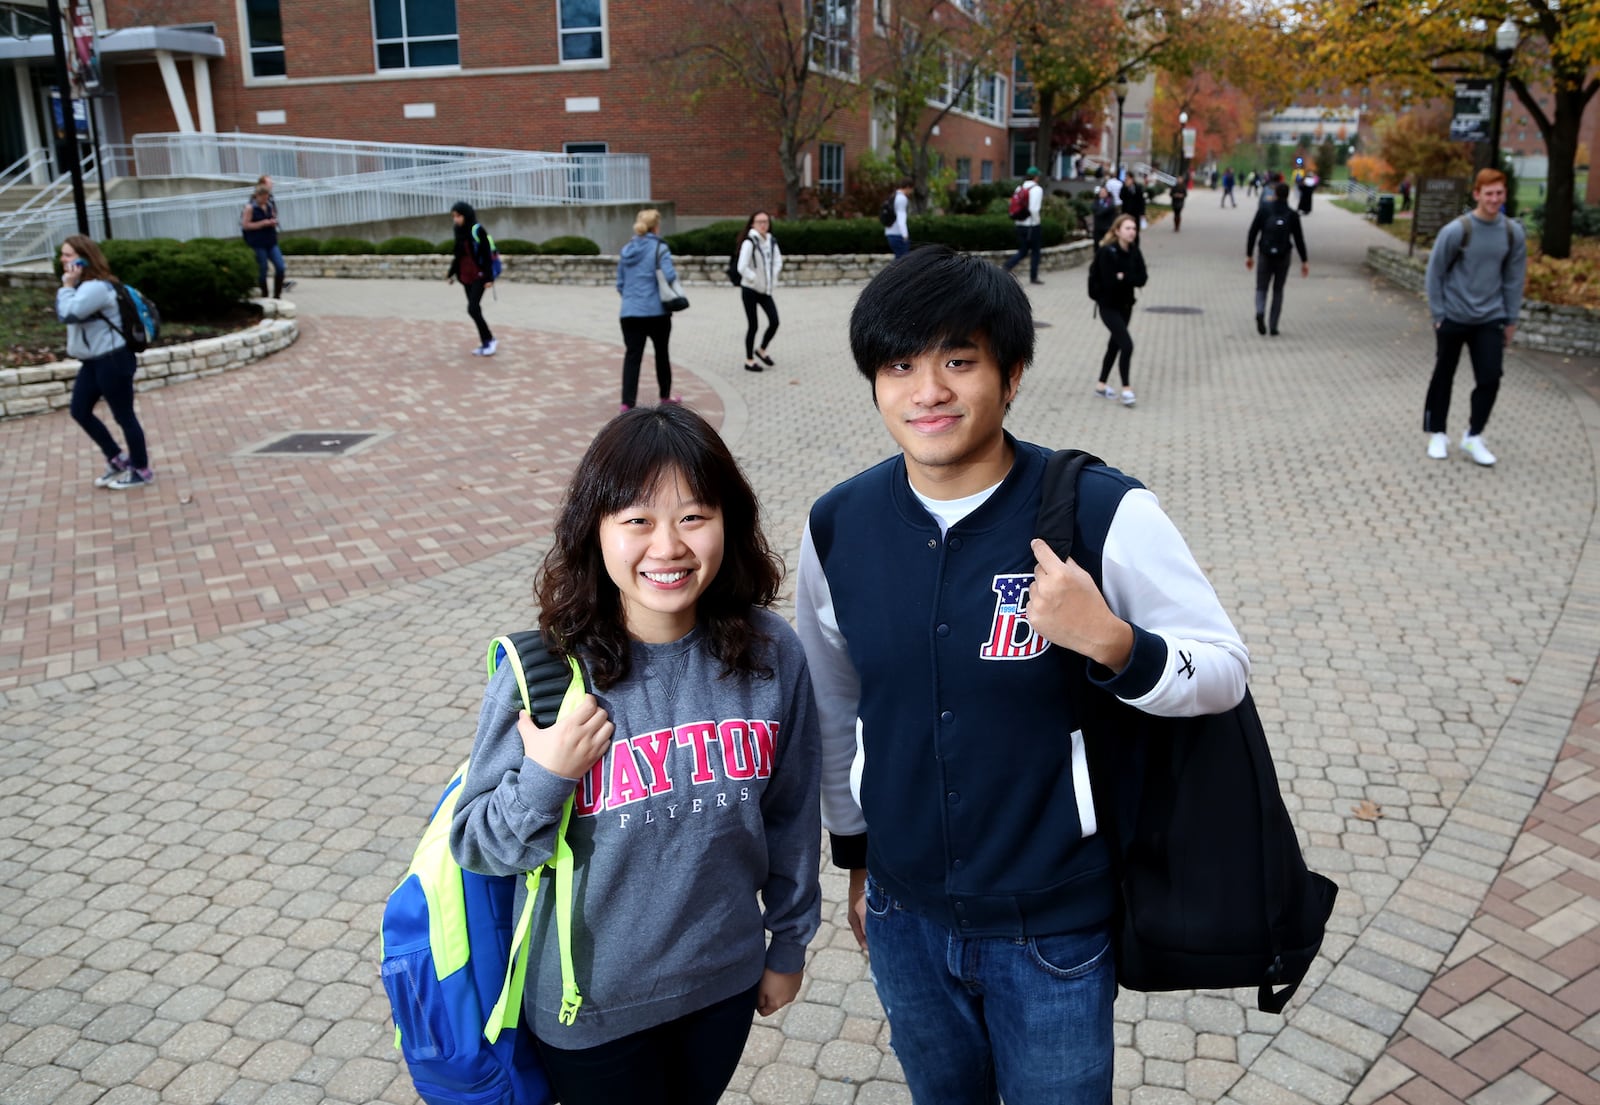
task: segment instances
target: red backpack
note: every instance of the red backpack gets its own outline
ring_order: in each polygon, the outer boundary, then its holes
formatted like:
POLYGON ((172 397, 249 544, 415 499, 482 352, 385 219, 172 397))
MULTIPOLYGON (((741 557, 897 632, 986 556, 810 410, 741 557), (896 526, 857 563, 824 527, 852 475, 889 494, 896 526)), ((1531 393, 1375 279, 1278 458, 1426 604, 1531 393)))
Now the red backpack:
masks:
POLYGON ((1018 186, 1010 199, 1008 213, 1013 220, 1020 220, 1028 218, 1030 214, 1030 208, 1028 194, 1028 183, 1023 183, 1018 186))

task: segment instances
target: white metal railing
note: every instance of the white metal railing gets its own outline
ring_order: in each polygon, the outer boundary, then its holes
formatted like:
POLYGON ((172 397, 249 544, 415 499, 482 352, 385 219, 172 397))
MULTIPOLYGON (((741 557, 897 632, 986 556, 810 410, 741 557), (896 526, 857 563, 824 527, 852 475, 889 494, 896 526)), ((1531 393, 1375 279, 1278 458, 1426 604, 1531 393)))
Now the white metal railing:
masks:
POLYGON ((16 186, 31 186, 36 173, 46 170, 50 162, 49 150, 35 147, 5 169, 0 171, 0 196, 16 186))
MULTIPOLYGON (((276 186, 281 233, 292 234, 294 229, 347 225, 381 220, 443 216, 454 201, 463 200, 479 208, 519 205, 583 204, 617 195, 608 163, 586 164, 581 158, 601 155, 556 156, 511 154, 475 158, 468 173, 459 162, 384 173, 363 173, 327 179, 287 181, 276 186)), ((241 188, 152 199, 111 201, 108 205, 113 237, 130 239, 215 237, 230 238, 237 234, 245 196, 241 188)), ((58 241, 76 231, 76 215, 70 204, 32 211, 26 218, 0 221, 0 264, 49 257, 58 241)), ((90 221, 100 219, 97 204, 90 221)))

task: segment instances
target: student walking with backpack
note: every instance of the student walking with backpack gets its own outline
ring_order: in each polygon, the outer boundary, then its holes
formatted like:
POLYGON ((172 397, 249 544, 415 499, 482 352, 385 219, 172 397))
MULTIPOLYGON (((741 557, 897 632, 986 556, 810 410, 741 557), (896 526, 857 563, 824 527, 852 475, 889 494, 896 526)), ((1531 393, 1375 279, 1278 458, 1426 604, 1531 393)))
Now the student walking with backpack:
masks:
POLYGON ((1044 284, 1038 277, 1042 248, 1042 225, 1041 212, 1045 189, 1039 184, 1040 170, 1036 167, 1029 167, 1024 182, 1020 184, 1010 203, 1010 217, 1014 220, 1017 234, 1018 249, 1002 266, 1007 272, 1012 271, 1026 255, 1030 261, 1030 285, 1044 284))
POLYGON ((910 178, 903 178, 892 195, 886 200, 880 211, 880 221, 885 227, 886 241, 893 255, 897 259, 906 255, 910 250, 908 222, 909 199, 915 184, 910 178))
POLYGON ((796 634, 775 611, 782 566, 765 539, 756 497, 725 444, 702 418, 679 405, 623 412, 602 429, 581 460, 556 519, 554 543, 535 581, 543 639, 586 666, 593 693, 543 730, 523 712, 515 681, 503 670, 490 680, 451 833, 451 848, 463 869, 512 876, 550 860, 564 804, 574 800, 565 836, 575 860, 571 955, 582 997, 574 1019, 564 1024, 559 935, 549 902, 537 900, 523 1007, 552 1089, 563 1105, 715 1105, 734 1074, 756 1013, 770 1015, 791 1002, 799 990, 806 946, 820 925, 819 729, 806 662, 796 634))
POLYGON ((270 293, 273 298, 281 298, 286 286, 286 269, 284 257, 278 243, 278 215, 270 184, 263 178, 264 183, 259 183, 241 215, 242 238, 254 251, 258 267, 258 284, 264 296, 268 294, 267 272, 269 261, 274 271, 274 281, 270 293))
POLYGON ((1291 260, 1291 249, 1298 251, 1303 279, 1309 276, 1308 258, 1299 215, 1289 207, 1289 185, 1281 181, 1274 185, 1274 199, 1260 208, 1253 219, 1247 235, 1246 268, 1256 268, 1255 322, 1258 333, 1278 336, 1286 281, 1291 260), (1267 296, 1269 283, 1271 287, 1270 319, 1267 315, 1267 296), (1260 255, 1255 252, 1259 235, 1260 255))
POLYGON ((453 258, 446 277, 447 284, 459 280, 466 294, 468 315, 476 325, 480 345, 472 351, 474 356, 493 356, 497 350, 497 343, 483 315, 481 304, 484 293, 494 285, 493 252, 490 235, 480 226, 473 206, 463 200, 452 205, 451 213, 455 237, 453 258))
POLYGON ((1472 193, 1475 205, 1469 213, 1447 224, 1439 233, 1427 261, 1426 288, 1436 339, 1436 358, 1425 401, 1423 429, 1429 436, 1427 455, 1434 459, 1446 459, 1450 447, 1446 426, 1454 379, 1463 347, 1469 351, 1474 377, 1467 430, 1459 442, 1462 452, 1481 466, 1493 466, 1497 459, 1481 439, 1500 387, 1505 349, 1513 342, 1523 299, 1527 257, 1524 231, 1519 223, 1506 217, 1502 209, 1507 196, 1507 177, 1497 169, 1480 170, 1472 193))
POLYGON ((620 250, 615 287, 621 298, 620 319, 625 348, 623 366, 620 410, 626 412, 636 405, 639 381, 646 340, 652 343, 660 404, 678 404, 682 399, 671 394, 672 375, 669 348, 673 317, 663 304, 656 274, 659 269, 668 282, 676 282, 677 275, 670 249, 659 237, 660 214, 657 209, 650 208, 639 211, 633 228, 636 235, 620 250))
POLYGON ((769 348, 779 326, 778 314, 773 297, 783 265, 781 250, 771 231, 771 217, 767 212, 757 211, 750 216, 738 249, 736 265, 740 278, 741 296, 747 321, 744 369, 751 372, 762 372, 764 366, 771 366, 775 363, 769 354, 769 348), (758 348, 755 343, 758 324, 757 315, 758 307, 765 315, 768 323, 758 348))
POLYGON ((1237 201, 1234 195, 1235 179, 1234 173, 1231 167, 1224 170, 1222 177, 1222 194, 1219 204, 1219 208, 1230 204, 1237 209, 1237 201))
POLYGON ((134 380, 138 363, 124 328, 118 294, 118 282, 98 245, 86 236, 72 235, 60 247, 62 277, 56 300, 57 319, 67 324, 67 353, 82 362, 73 387, 69 413, 102 451, 108 467, 94 482, 95 486, 125 491, 153 482, 144 432, 136 413, 134 380), (126 438, 126 449, 121 448, 93 408, 103 398, 126 438))
POLYGON ((1147 283, 1147 270, 1138 242, 1138 222, 1132 215, 1122 214, 1115 219, 1110 230, 1101 241, 1091 266, 1088 280, 1091 298, 1096 302, 1100 319, 1110 335, 1095 390, 1097 394, 1109 399, 1119 398, 1124 407, 1134 407, 1137 398, 1130 384, 1130 364, 1134 345, 1128 327, 1136 300, 1136 290, 1147 283), (1113 364, 1117 364, 1121 383, 1121 394, 1108 382, 1113 364))

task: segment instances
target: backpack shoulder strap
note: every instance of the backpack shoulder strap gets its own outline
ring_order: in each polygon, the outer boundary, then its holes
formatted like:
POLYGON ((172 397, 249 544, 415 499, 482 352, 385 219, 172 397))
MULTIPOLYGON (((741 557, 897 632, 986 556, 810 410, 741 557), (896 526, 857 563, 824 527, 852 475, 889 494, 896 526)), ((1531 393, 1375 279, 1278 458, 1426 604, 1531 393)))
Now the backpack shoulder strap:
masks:
POLYGON ((1076 530, 1078 479, 1084 468, 1092 464, 1104 466, 1105 461, 1083 450, 1058 450, 1047 460, 1036 528, 1038 535, 1064 560, 1073 555, 1076 530))
MULTIPOLYGON (((524 707, 537 724, 544 728, 572 709, 590 690, 587 672, 577 657, 562 658, 550 650, 537 629, 495 637, 488 648, 487 667, 491 676, 501 664, 510 664, 524 707)), ((561 965, 563 994, 560 1021, 571 1025, 583 1000, 575 979, 571 939, 573 854, 566 837, 574 802, 570 795, 563 807, 553 856, 545 865, 553 868, 556 886, 555 912, 561 965)), ((502 989, 485 1028, 485 1035, 493 1044, 503 1028, 514 1028, 518 1023, 530 950, 533 908, 542 871, 536 870, 525 874, 526 898, 513 935, 512 954, 502 989)))

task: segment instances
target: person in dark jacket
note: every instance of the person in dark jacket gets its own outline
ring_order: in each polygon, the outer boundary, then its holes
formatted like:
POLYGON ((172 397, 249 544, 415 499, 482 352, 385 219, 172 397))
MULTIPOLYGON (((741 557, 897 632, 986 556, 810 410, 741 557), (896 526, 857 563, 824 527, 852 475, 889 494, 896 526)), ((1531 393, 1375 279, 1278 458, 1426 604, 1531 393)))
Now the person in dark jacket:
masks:
POLYGON ((1138 226, 1135 218, 1125 213, 1116 218, 1109 232, 1101 241, 1092 264, 1090 283, 1098 309, 1098 315, 1110 334, 1095 392, 1107 398, 1119 398, 1119 393, 1108 382, 1113 363, 1118 365, 1121 383, 1120 400, 1124 406, 1133 407, 1137 398, 1130 385, 1130 363, 1134 346, 1128 327, 1136 300, 1135 290, 1144 286, 1147 280, 1146 266, 1137 242, 1138 226))
POLYGON ((1260 208, 1254 218, 1247 234, 1247 270, 1256 266, 1258 235, 1260 242, 1260 267, 1256 270, 1255 321, 1258 333, 1278 336, 1286 281, 1291 259, 1291 247, 1299 252, 1303 278, 1309 275, 1308 257, 1299 216, 1288 204, 1289 184, 1280 181, 1273 186, 1273 201, 1260 208), (1266 316, 1268 284, 1272 290, 1270 322, 1266 316))
POLYGON ((492 252, 489 235, 479 224, 473 206, 461 200, 451 207, 455 238, 453 259, 447 274, 447 284, 459 280, 466 294, 467 312, 477 328, 480 345, 472 351, 475 356, 493 356, 497 349, 497 342, 483 316, 481 301, 485 292, 493 287, 492 252))
POLYGON ((1091 231, 1091 239, 1098 243, 1110 230, 1111 225, 1118 213, 1118 206, 1110 191, 1105 185, 1101 184, 1097 188, 1091 207, 1092 218, 1091 231))
POLYGON ((271 294, 275 298, 281 298, 286 285, 286 269, 284 257, 278 243, 278 213, 269 182, 263 177, 263 183, 258 183, 249 202, 241 214, 242 239, 254 250, 258 266, 258 282, 263 295, 268 294, 267 269, 270 261, 275 273, 271 294))
POLYGON ((1169 197, 1174 219, 1174 232, 1181 232, 1181 224, 1182 214, 1188 193, 1188 189, 1185 180, 1179 178, 1170 189, 1169 197))
POLYGON ((1079 665, 1099 687, 1150 715, 1185 718, 1232 709, 1245 695, 1249 656, 1196 560, 1152 493, 1116 469, 1091 465, 1078 481, 1077 519, 1099 577, 1035 539, 1049 449, 1013 437, 1003 423, 1036 347, 1033 313, 1025 289, 992 263, 931 244, 884 268, 861 293, 849 322, 852 354, 895 448, 890 457, 824 493, 810 510, 798 560, 794 607, 820 718, 822 814, 836 867, 849 871, 848 921, 869 960, 911 1098, 921 1105, 1064 1105, 1107 1105, 1113 1094, 1115 977, 1109 937, 1116 890, 1080 726, 1082 702, 1067 665, 1079 665))
POLYGON ((1122 190, 1121 200, 1123 213, 1130 215, 1136 220, 1137 228, 1141 230, 1146 226, 1147 196, 1145 185, 1137 175, 1130 175, 1122 190))

